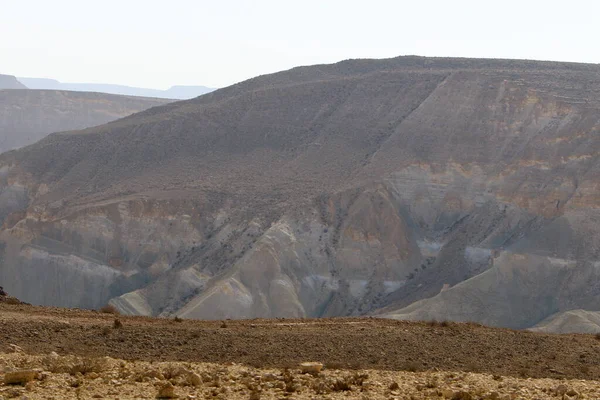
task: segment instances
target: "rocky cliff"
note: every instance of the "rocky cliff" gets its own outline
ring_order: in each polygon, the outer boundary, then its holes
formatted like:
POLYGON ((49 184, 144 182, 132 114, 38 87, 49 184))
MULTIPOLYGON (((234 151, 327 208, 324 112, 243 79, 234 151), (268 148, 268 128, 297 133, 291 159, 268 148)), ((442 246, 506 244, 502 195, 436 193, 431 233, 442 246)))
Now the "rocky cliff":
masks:
POLYGON ((112 95, 101 93, 84 93, 50 90, 0 90, 0 151, 5 151, 31 144, 53 132, 81 129, 106 123, 124 117, 151 107, 168 103, 169 101, 151 98, 131 97, 112 95))
POLYGON ((203 318, 301 317, 375 314, 396 318, 469 320, 526 329, 557 313, 575 309, 597 311, 600 307, 597 281, 599 197, 597 152, 600 148, 600 67, 594 65, 498 60, 438 59, 403 57, 387 60, 351 60, 332 65, 305 67, 253 79, 189 101, 160 106, 94 129, 52 135, 30 147, 0 156, 0 216, 3 220, 0 282, 16 296, 30 303, 94 308, 110 302, 125 313, 203 318))

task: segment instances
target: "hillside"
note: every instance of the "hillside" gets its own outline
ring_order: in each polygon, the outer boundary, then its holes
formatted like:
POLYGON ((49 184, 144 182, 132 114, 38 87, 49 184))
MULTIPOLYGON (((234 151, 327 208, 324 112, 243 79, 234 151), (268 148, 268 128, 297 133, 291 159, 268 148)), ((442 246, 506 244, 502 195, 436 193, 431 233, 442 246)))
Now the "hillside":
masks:
POLYGON ((0 90, 0 148, 1 152, 29 145, 53 132, 81 129, 103 124, 155 106, 165 104, 170 101, 158 99, 129 97, 97 93, 83 93, 49 90, 0 90))
POLYGON ((13 76, 0 74, 0 90, 5 89, 27 89, 27 87, 20 82, 13 76))
POLYGON ((529 328, 556 313, 577 309, 598 312, 600 288, 596 283, 600 234, 597 222, 600 199, 597 153, 600 149, 600 65, 521 61, 401 57, 387 60, 352 60, 330 65, 303 67, 260 77, 190 100, 157 107, 99 127, 53 135, 25 149, 0 155, 0 169, 3 173, 0 214, 3 219, 0 284, 22 300, 35 304, 97 308, 109 302, 125 313, 148 315, 177 315, 188 318, 320 317, 371 314, 406 319, 453 319, 514 328, 529 328))
POLYGON ((64 83, 53 79, 35 78, 19 78, 19 80, 31 89, 60 90, 91 92, 97 92, 130 96, 163 98, 166 99, 190 99, 210 92, 215 89, 203 86, 174 86, 166 90, 161 90, 135 87, 111 84, 85 83, 64 83))

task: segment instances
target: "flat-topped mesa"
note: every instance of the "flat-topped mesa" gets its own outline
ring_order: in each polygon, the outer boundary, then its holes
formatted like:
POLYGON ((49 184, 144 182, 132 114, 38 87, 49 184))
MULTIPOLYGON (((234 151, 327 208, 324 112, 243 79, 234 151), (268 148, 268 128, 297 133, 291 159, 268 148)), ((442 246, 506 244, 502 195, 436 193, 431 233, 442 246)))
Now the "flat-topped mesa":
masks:
POLYGON ((31 303, 96 308, 109 302, 124 313, 199 318, 312 317, 379 313, 399 318, 439 319, 439 315, 503 326, 528 328, 553 314, 574 309, 592 310, 599 290, 588 283, 596 280, 600 234, 596 218, 600 218, 600 171, 596 161, 600 146, 600 86, 598 65, 519 61, 401 57, 387 60, 349 60, 335 64, 304 67, 252 79, 188 101, 158 106, 99 127, 52 135, 24 149, 0 155, 0 244, 0 278, 19 297, 31 303))
POLYGON ((17 78, 13 76, 0 74, 0 90, 7 89, 27 89, 27 87, 17 80, 17 78))

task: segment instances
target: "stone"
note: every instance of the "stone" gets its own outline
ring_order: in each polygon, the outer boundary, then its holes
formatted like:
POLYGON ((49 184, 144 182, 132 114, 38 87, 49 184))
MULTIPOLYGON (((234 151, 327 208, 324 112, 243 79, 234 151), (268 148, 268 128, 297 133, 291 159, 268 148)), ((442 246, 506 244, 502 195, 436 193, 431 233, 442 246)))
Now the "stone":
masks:
POLYGON ((323 366, 323 364, 318 362, 305 362, 300 364, 301 369, 302 373, 317 374, 322 370, 323 366))
POLYGON ((557 395, 564 395, 569 390, 567 386, 563 384, 559 384, 554 390, 557 395))
POLYGON ((192 385, 196 387, 201 386, 202 382, 203 382, 201 377, 197 374, 192 372, 189 376, 189 380, 192 385))

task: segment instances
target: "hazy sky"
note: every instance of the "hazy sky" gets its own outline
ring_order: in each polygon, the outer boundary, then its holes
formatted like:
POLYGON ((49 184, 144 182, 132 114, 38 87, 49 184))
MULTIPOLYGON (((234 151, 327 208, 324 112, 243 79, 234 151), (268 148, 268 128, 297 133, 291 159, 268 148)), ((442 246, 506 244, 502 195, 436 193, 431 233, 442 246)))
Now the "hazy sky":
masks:
POLYGON ((258 75, 302 65, 334 62, 350 58, 384 58, 410 54, 418 55, 541 59, 600 63, 600 1, 596 0, 394 0, 387 1, 369 0, 247 0, 99 0, 0 0, 0 72, 19 76, 54 78, 64 82, 87 82, 110 83, 165 89, 174 84, 193 84, 221 87, 258 75))

